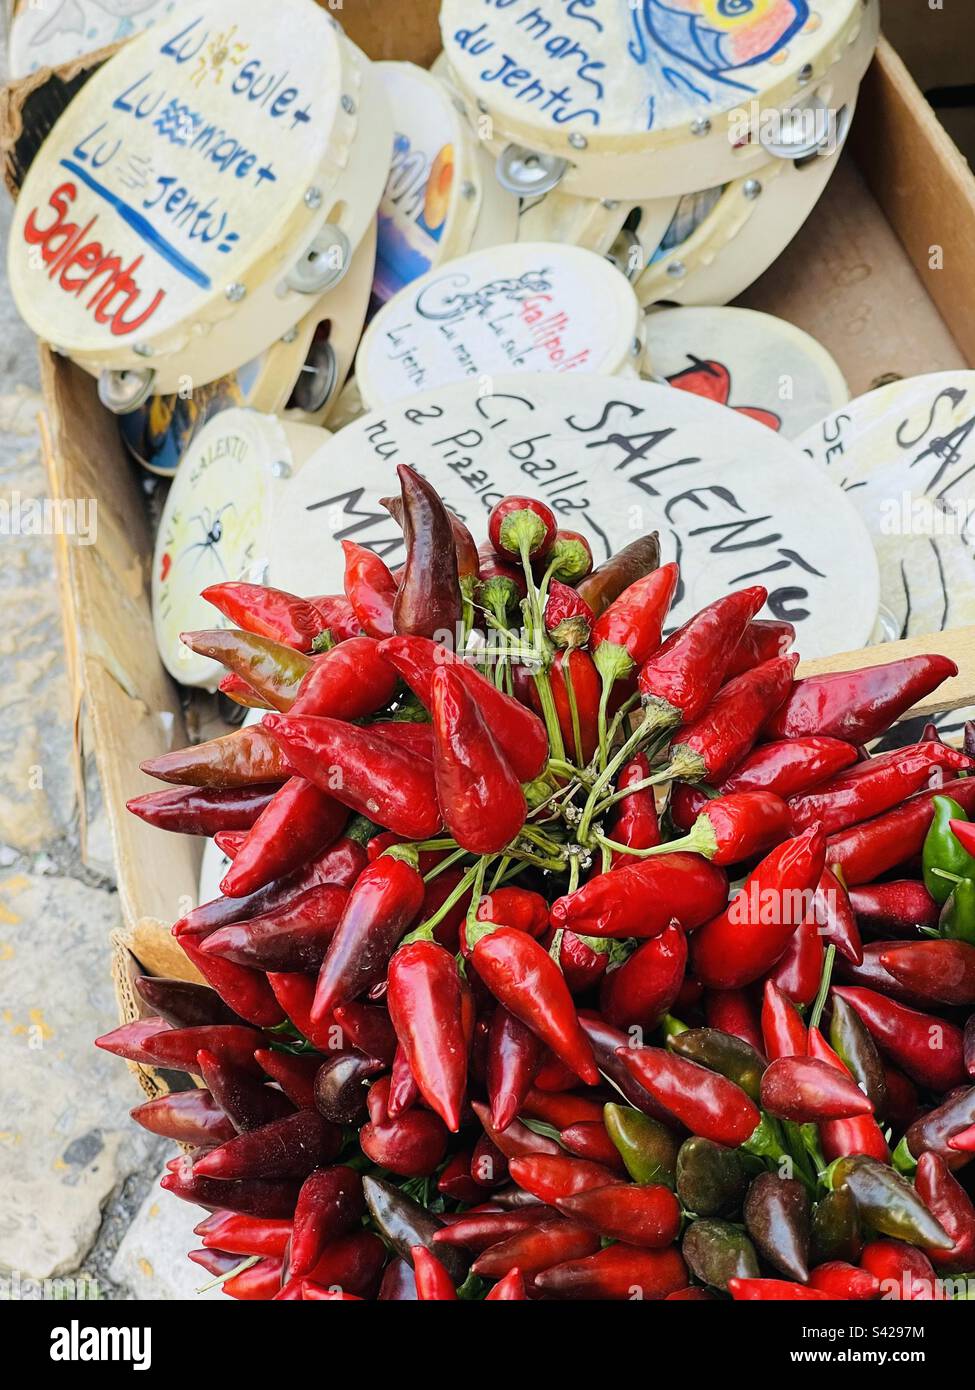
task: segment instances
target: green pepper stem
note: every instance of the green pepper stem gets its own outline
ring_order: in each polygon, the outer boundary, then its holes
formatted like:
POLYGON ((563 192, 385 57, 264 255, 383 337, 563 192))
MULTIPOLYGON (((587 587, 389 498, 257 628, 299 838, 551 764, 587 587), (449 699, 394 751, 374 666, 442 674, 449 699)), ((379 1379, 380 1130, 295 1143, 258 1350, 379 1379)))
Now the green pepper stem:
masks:
POLYGON ((831 942, 826 949, 820 984, 809 1018, 808 1026, 818 1028, 828 995, 836 952, 836 946, 831 942))
POLYGON ((433 939, 434 930, 446 917, 452 909, 462 898, 475 881, 476 877, 483 862, 483 858, 463 876, 455 888, 433 914, 403 938, 403 946, 418 941, 428 941, 433 939))

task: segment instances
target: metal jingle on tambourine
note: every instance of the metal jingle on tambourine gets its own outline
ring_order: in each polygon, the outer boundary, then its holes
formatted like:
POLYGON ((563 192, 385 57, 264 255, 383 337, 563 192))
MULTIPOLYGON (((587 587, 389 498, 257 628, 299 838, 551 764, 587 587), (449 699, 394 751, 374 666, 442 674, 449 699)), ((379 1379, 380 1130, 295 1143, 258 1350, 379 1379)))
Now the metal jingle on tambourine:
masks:
POLYGON ((338 363, 336 354, 328 338, 324 337, 314 339, 300 374, 296 382, 287 408, 299 410, 309 415, 316 414, 324 409, 336 386, 338 378, 338 363))
POLYGON ((568 160, 515 145, 508 145, 499 154, 496 166, 497 180, 505 190, 521 197, 541 196, 555 189, 564 177, 569 165, 568 160))
POLYGON ((317 295, 337 285, 346 274, 351 260, 352 250, 348 238, 342 229, 334 224, 326 223, 302 256, 287 275, 285 282, 288 288, 302 294, 317 295))
POLYGON ((822 97, 814 93, 806 102, 781 112, 774 128, 778 131, 777 137, 764 127, 759 133, 760 142, 768 154, 775 158, 794 161, 807 159, 832 152, 844 141, 852 116, 852 108, 845 104, 836 113, 822 97))
POLYGON ((105 370, 99 375, 97 389, 99 398, 103 406, 113 414, 124 415, 133 412, 146 403, 152 394, 156 374, 152 367, 140 370, 105 370))

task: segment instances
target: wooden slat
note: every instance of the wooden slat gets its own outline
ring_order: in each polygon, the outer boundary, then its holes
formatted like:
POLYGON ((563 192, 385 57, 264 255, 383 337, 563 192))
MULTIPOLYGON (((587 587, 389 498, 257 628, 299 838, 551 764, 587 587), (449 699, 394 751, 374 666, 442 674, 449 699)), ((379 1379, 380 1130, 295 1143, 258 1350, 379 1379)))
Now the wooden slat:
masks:
POLYGON ((798 669, 799 677, 884 664, 905 657, 934 652, 950 657, 959 667, 958 676, 946 682, 928 698, 921 702, 910 712, 912 717, 927 716, 975 704, 975 626, 890 643, 801 663, 798 669))

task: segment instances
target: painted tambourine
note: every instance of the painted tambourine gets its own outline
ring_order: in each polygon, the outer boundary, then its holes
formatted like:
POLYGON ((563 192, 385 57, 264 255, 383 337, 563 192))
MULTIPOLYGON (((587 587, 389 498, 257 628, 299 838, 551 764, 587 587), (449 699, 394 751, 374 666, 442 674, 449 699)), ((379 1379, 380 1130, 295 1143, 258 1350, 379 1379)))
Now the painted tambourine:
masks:
POLYGON ((739 307, 659 309, 646 317, 647 353, 655 379, 722 404, 789 438, 798 438, 814 423, 849 400, 849 391, 837 363, 815 339, 783 319, 739 307))
POLYGON ((103 404, 120 413, 151 396, 193 389, 236 370, 306 317, 310 303, 341 280, 374 217, 385 179, 393 126, 384 95, 365 57, 344 37, 330 14, 311 0, 277 0, 273 7, 251 0, 194 0, 125 46, 89 79, 63 113, 30 167, 17 202, 8 255, 11 284, 21 314, 40 337, 98 378, 103 404))
POLYGON ((636 374, 644 356, 644 318, 630 282, 606 259, 587 250, 550 243, 515 243, 464 256, 424 275, 400 292, 374 317, 361 342, 356 361, 356 385, 366 410, 439 386, 466 380, 482 381, 511 372, 636 374))
POLYGON ((545 1, 515 0, 472 7, 468 0, 443 0, 441 26, 446 60, 473 123, 480 119, 502 183, 529 197, 555 188, 586 197, 642 199, 687 193, 747 176, 771 157, 791 160, 816 154, 832 121, 853 98, 877 42, 878 0, 598 0, 545 1))
POLYGON ((239 580, 260 583, 266 578, 271 537, 287 486, 306 460, 319 448, 326 433, 311 426, 288 424, 251 410, 232 408, 221 411, 199 431, 180 464, 170 489, 158 530, 152 571, 152 604, 155 635, 161 658, 169 673, 184 685, 215 690, 224 671, 216 662, 193 653, 178 640, 180 632, 229 625, 199 594, 214 583, 239 580))
POLYGON ((369 300, 375 253, 375 231, 373 227, 356 250, 348 273, 337 286, 320 297, 314 309, 280 340, 235 373, 193 391, 167 396, 154 396, 138 408, 119 417, 120 434, 129 453, 150 472, 171 478, 197 431, 219 410, 240 405, 305 424, 324 425, 337 402, 355 356, 369 300))
POLYGON ((796 622, 797 648, 809 657, 861 646, 873 630, 879 605, 876 559, 864 526, 852 504, 792 443, 747 418, 698 397, 645 381, 588 375, 563 378, 549 374, 498 377, 487 392, 475 382, 434 390, 364 416, 324 443, 287 487, 272 530, 267 582, 296 593, 341 591, 343 579, 341 540, 351 539, 376 551, 394 568, 404 556, 402 534, 379 500, 395 488, 397 463, 413 463, 481 539, 491 507, 508 493, 529 493, 549 502, 562 525, 588 535, 598 562, 646 531, 659 530, 664 558, 681 561, 684 584, 671 617, 676 625, 723 591, 763 582, 770 591, 767 613, 796 622))
POLYGON ((798 442, 808 456, 841 486, 862 517, 876 549, 880 565, 882 635, 894 639, 975 624, 975 371, 952 371, 900 380, 855 399, 811 427, 798 442))
POLYGON ((9 31, 8 57, 10 78, 25 77, 41 69, 68 63, 107 46, 127 40, 158 23, 166 22, 182 0, 43 0, 15 0, 9 31))
POLYGON ((394 122, 393 152, 387 184, 379 206, 379 232, 374 291, 380 305, 429 270, 466 252, 513 241, 518 226, 518 198, 496 183, 492 159, 467 122, 462 103, 443 80, 410 63, 383 62, 373 68, 383 87, 394 122))

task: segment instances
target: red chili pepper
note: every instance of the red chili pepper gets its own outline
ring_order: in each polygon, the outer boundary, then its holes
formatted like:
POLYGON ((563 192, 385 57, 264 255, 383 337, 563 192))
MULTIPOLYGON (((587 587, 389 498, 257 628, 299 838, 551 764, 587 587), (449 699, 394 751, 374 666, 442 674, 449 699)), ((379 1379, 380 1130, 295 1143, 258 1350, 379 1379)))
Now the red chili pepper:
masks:
POLYGON ((667 639, 659 649, 641 668, 638 685, 645 705, 652 707, 663 723, 678 722, 691 723, 701 715, 720 687, 733 654, 749 621, 767 600, 767 589, 756 586, 723 597, 704 608, 667 639))
POLYGON ((882 966, 914 993, 936 1003, 966 1006, 975 1004, 975 946, 959 940, 929 940, 893 944, 889 942, 880 956, 882 966))
POLYGON ((283 1263, 280 1259, 266 1258, 225 1282, 222 1287, 222 1292, 229 1297, 242 1301, 269 1301, 276 1297, 281 1284, 283 1263))
POLYGON ((455 671, 443 667, 434 673, 431 685, 431 711, 435 736, 434 764, 437 798, 448 830, 462 848, 476 854, 497 853, 517 837, 528 812, 522 789, 464 682, 455 671))
POLYGON ((129 800, 126 804, 128 810, 153 827, 183 834, 213 836, 220 832, 250 830, 279 788, 275 785, 263 786, 258 785, 225 790, 191 787, 155 792, 129 800))
POLYGON ((458 1132, 467 1079, 468 1048, 464 1030, 461 983, 453 956, 444 948, 433 942, 417 941, 400 948, 389 963, 387 1003, 397 1036, 409 1062, 409 1068, 424 1099, 452 1132, 458 1132))
POLYGON ((653 859, 643 860, 597 876, 575 892, 556 900, 551 907, 551 919, 556 928, 567 928, 583 936, 653 937, 660 934, 672 920, 677 920, 685 931, 691 931, 719 913, 727 900, 727 880, 723 870, 694 854, 665 854, 653 859))
POLYGON ((560 1153, 555 1155, 537 1154, 513 1158, 509 1165, 512 1179, 524 1190, 531 1193, 538 1201, 551 1206, 560 1199, 593 1189, 616 1185, 620 1180, 613 1171, 601 1165, 560 1153))
POLYGON ((511 927, 525 932, 536 939, 543 935, 549 924, 549 911, 547 902, 539 893, 519 887, 508 886, 496 889, 481 898, 476 911, 476 920, 511 927))
POLYGON ((866 1245, 861 1254, 861 1267, 876 1278, 882 1287, 882 1298, 897 1301, 939 1301, 936 1285, 936 1272, 928 1254, 899 1240, 879 1240, 866 1245))
POLYGON ((301 1301, 363 1301, 360 1296, 342 1291, 333 1291, 309 1280, 301 1280, 300 1285, 301 1301))
POLYGON ((740 894, 733 899, 726 910, 703 926, 692 941, 693 971, 706 987, 722 989, 739 987, 759 978, 781 957, 797 927, 810 910, 812 897, 825 865, 825 839, 817 829, 811 829, 777 847, 749 876, 740 894))
POLYGON ((530 497, 508 496, 497 504, 489 514, 488 535, 495 552, 503 559, 520 558, 525 562, 529 559, 545 559, 556 541, 558 529, 554 513, 541 501, 530 497))
POLYGON ((766 979, 764 990, 761 1023, 765 1054, 771 1060, 783 1057, 807 1055, 808 1041, 806 1027, 793 1002, 772 979, 766 979))
POLYGON ((685 973, 688 952, 686 939, 679 925, 671 922, 660 936, 642 943, 624 963, 604 976, 600 992, 600 1008, 605 1018, 614 1025, 625 1029, 635 1026, 650 1031, 674 1003, 685 973))
POLYGON ((395 744, 401 749, 416 757, 420 757, 432 762, 434 754, 434 732, 431 724, 402 721, 377 721, 368 726, 371 732, 395 744))
POLYGON ((397 674, 381 654, 379 644, 370 637, 355 637, 335 648, 319 660, 302 683, 296 699, 289 712, 292 716, 307 715, 350 721, 368 717, 389 703, 397 688, 397 674))
POLYGON ((948 1145, 952 1150, 965 1155, 975 1152, 975 1124, 948 1139, 948 1145))
POLYGON ((603 1105, 601 1101, 590 1099, 587 1095, 543 1092, 533 1088, 527 1093, 520 1111, 529 1117, 542 1120, 561 1130, 575 1123, 603 1123, 603 1105))
POLYGON ((578 1083, 578 1076, 558 1058, 546 1050, 535 1079, 536 1088, 545 1092, 558 1093, 574 1089, 578 1083))
POLYGON ((342 1144, 342 1132, 314 1111, 300 1111, 283 1117, 257 1129, 246 1131, 194 1160, 194 1173, 199 1176, 224 1180, 304 1178, 317 1167, 330 1162, 337 1156, 342 1144))
POLYGON ((312 1172, 303 1183, 295 1209, 293 1231, 290 1249, 290 1278, 299 1278, 311 1272, 319 1262, 327 1244, 357 1228, 365 1211, 361 1177, 351 1168, 341 1165, 312 1172))
POLYGON ((917 928, 937 929, 940 908, 921 881, 897 880, 874 884, 863 884, 852 889, 849 894, 851 905, 858 921, 873 934, 884 935, 892 932, 914 935, 917 928))
POLYGON ((860 763, 843 775, 804 795, 792 798, 789 803, 797 830, 819 821, 827 834, 833 834, 897 806, 922 788, 931 786, 932 776, 948 768, 959 770, 971 767, 971 760, 941 744, 926 744, 912 750, 902 750, 860 763), (937 750, 937 757, 926 750, 937 750))
POLYGON ((197 1054, 196 1072, 202 1077, 212 1096, 230 1121, 233 1133, 226 1136, 228 1140, 236 1133, 259 1128, 273 1121, 295 1113, 295 1107, 282 1092, 264 1084, 263 1078, 257 1081, 251 1071, 202 1048, 197 1054))
MULTIPOLYGON (((461 580, 478 574, 478 551, 477 546, 468 528, 460 518, 448 508, 447 513, 451 528, 456 556, 458 576, 461 580)), ((403 529, 406 512, 402 495, 380 498, 381 503, 403 529)))
POLYGON ((146 1043, 163 1032, 171 1031, 167 1022, 161 1016, 135 1020, 122 1025, 95 1040, 94 1045, 111 1054, 126 1060, 145 1065, 154 1065, 154 1059, 146 1050, 146 1043))
POLYGON ((368 1057, 377 1057, 389 1067, 392 1063, 397 1045, 395 1031, 385 1008, 366 1005, 351 1002, 335 1009, 334 1018, 339 1027, 346 1042, 368 1057))
POLYGON ((704 999, 706 1020, 709 1026, 723 1032, 736 1036, 749 1043, 760 1054, 763 1050, 762 1029, 758 1012, 749 994, 741 989, 709 990, 705 992, 704 999))
MULTIPOLYGON (((615 805, 609 835, 612 840, 635 849, 648 849, 662 842, 653 788, 643 787, 619 800, 615 805)), ((651 774, 650 763, 645 753, 638 753, 623 766, 617 780, 617 790, 621 792, 632 786, 649 778, 651 774)), ((612 868, 621 867, 629 857, 616 850, 612 857, 612 868)))
POLYGON ((386 638, 393 634, 393 607, 397 592, 397 583, 382 559, 377 554, 346 539, 342 544, 345 560, 345 573, 344 584, 346 596, 363 631, 371 638, 386 638))
POLYGON ((856 745, 867 744, 884 732, 905 712, 957 672, 956 664, 944 656, 929 654, 853 671, 833 673, 799 680, 786 702, 766 723, 765 731, 768 738, 798 738, 814 735, 833 736, 856 745))
POLYGON ((398 1043, 390 1077, 390 1084, 385 1117, 391 1121, 408 1110, 419 1100, 420 1093, 411 1069, 408 1057, 402 1043, 398 1043))
POLYGON ((544 611, 545 630, 558 648, 584 647, 588 645, 595 618, 592 610, 576 591, 554 578, 550 583, 544 611))
POLYGON ((131 1118, 150 1133, 188 1145, 204 1147, 222 1143, 231 1138, 237 1132, 221 1106, 208 1090, 194 1089, 162 1095, 130 1110, 131 1118))
POLYGON ((320 1059, 315 1057, 300 1056, 258 1048, 254 1053, 255 1059, 265 1072, 280 1086, 283 1093, 299 1108, 310 1108, 315 1105, 315 1078, 321 1064, 320 1059))
POLYGON ((767 661, 787 655, 794 644, 796 633, 794 625, 788 621, 775 619, 757 619, 750 622, 733 654, 725 678, 730 679, 767 661))
POLYGON ((205 956, 217 956, 245 966, 275 972, 318 971, 348 898, 348 890, 333 884, 324 884, 311 889, 265 915, 219 929, 204 940, 200 948, 205 956))
POLYGON ((557 534, 551 550, 546 558, 546 563, 551 569, 553 578, 567 584, 576 585, 592 571, 593 559, 590 543, 580 532, 560 528, 557 534))
POLYGON ((819 1266, 810 1273, 809 1288, 825 1294, 829 1299, 849 1301, 867 1301, 879 1299, 882 1294, 880 1282, 873 1274, 842 1261, 830 1261, 819 1266))
POLYGON ((975 1208, 967 1192, 953 1176, 943 1158, 935 1152, 927 1151, 919 1156, 915 1182, 915 1187, 918 1195, 954 1242, 951 1250, 931 1249, 926 1253, 943 1274, 958 1274, 975 1269, 975 1208))
POLYGON ((446 643, 458 641, 462 612, 462 602, 453 529, 447 509, 432 485, 408 465, 400 464, 397 468, 402 500, 402 526, 406 544, 407 556, 393 607, 393 630, 399 634, 432 637, 439 634, 446 643))
POLYGON ((514 699, 506 695, 459 658, 431 641, 415 637, 398 637, 379 644, 379 652, 402 677, 427 709, 431 709, 433 676, 439 669, 447 669, 459 675, 519 782, 528 782, 537 777, 545 766, 549 756, 548 739, 544 724, 537 716, 514 699))
POLYGON ((817 887, 813 906, 814 920, 822 942, 826 944, 833 943, 842 957, 856 965, 863 961, 863 948, 855 912, 847 890, 830 868, 825 868, 817 887))
POLYGON ((618 1175, 624 1175, 626 1170, 619 1152, 607 1132, 602 1119, 599 1120, 575 1123, 564 1128, 560 1131, 559 1141, 563 1148, 573 1156, 605 1166, 618 1175))
POLYGON ((280 1259, 286 1253, 292 1234, 292 1221, 282 1219, 262 1219, 225 1211, 218 1211, 208 1216, 194 1228, 194 1233, 203 1240, 204 1247, 213 1248, 239 1256, 264 1256, 280 1259))
POLYGON ((618 1243, 585 1257, 562 1263, 536 1275, 536 1286, 546 1297, 560 1299, 605 1300, 618 1301, 635 1298, 637 1291, 641 1300, 659 1300, 687 1285, 688 1270, 677 1248, 663 1250, 643 1250, 618 1243))
POLYGON ((940 1093, 963 1083, 965 1078, 961 1029, 946 1020, 910 1009, 869 989, 836 985, 834 993, 848 1002, 858 1013, 881 1050, 918 1083, 940 1093))
POLYGON ((760 790, 772 791, 785 799, 810 791, 857 761, 857 751, 853 746, 840 740, 820 737, 810 737, 805 739, 785 740, 762 744, 749 753, 717 789, 723 793, 760 790))
POLYGON ((294 773, 283 752, 261 723, 241 728, 221 737, 180 750, 174 750, 139 764, 143 772, 164 782, 222 790, 283 782, 294 773))
POLYGON ((235 703, 245 708, 267 710, 271 709, 272 705, 260 696, 255 689, 234 672, 229 672, 220 679, 218 687, 219 692, 225 695, 235 703))
POLYGON ((623 1185, 584 1190, 570 1196, 557 1199, 556 1205, 568 1218, 597 1232, 600 1236, 643 1248, 658 1249, 671 1245, 676 1238, 680 1227, 681 1215, 679 1203, 671 1191, 662 1185, 652 1186, 623 1185))
POLYGON ((659 535, 655 532, 649 535, 639 537, 607 560, 597 569, 578 582, 575 587, 598 616, 630 586, 657 569, 660 562, 659 535))
POLYGON ((773 792, 755 791, 738 793, 706 800, 686 837, 668 844, 668 853, 686 850, 702 854, 716 864, 725 865, 740 863, 768 850, 792 833, 791 817, 787 804, 773 792))
POLYGON ((413 1261, 418 1300, 457 1301, 457 1294, 450 1276, 438 1259, 424 1245, 417 1245, 410 1250, 413 1261))
POLYGON ((264 975, 260 972, 228 961, 206 956, 190 938, 183 938, 180 942, 183 952, 207 982, 233 1011, 256 1028, 276 1027, 282 1020, 282 1012, 264 975))
POLYGON ((501 1278, 517 1268, 527 1280, 562 1262, 586 1256, 599 1249, 600 1241, 596 1234, 574 1223, 559 1218, 532 1227, 501 1242, 478 1255, 471 1267, 473 1273, 486 1278, 501 1278))
POLYGON ((416 916, 423 902, 424 885, 416 867, 402 856, 408 852, 394 850, 388 852, 363 871, 352 890, 319 975, 312 1014, 315 1022, 324 1022, 336 1007, 347 1004, 384 976, 394 950, 416 916))
MULTIPOLYGON (((598 941, 599 950, 594 947, 595 938, 587 940, 571 931, 563 930, 558 952, 558 963, 570 991, 573 995, 585 992, 597 983, 605 974, 609 961, 608 946, 605 941, 598 941)), ((552 936, 553 942, 555 934, 553 930, 552 936)))
POLYGON ((533 1229, 542 1223, 557 1220, 557 1212, 544 1204, 535 1203, 531 1205, 509 1211, 484 1211, 463 1213, 447 1227, 435 1232, 433 1237, 434 1247, 459 1246, 476 1253, 486 1250, 514 1236, 533 1229))
POLYGON ((323 626, 311 602, 286 592, 261 585, 238 582, 226 582, 210 586, 202 591, 201 597, 214 606, 235 625, 248 631, 285 644, 301 652, 309 652, 323 626))
POLYGON ((962 846, 970 854, 975 855, 975 823, 961 820, 949 820, 949 827, 962 846))
POLYGON ((757 1108, 741 1088, 720 1074, 659 1048, 633 1048, 625 1045, 616 1051, 633 1076, 652 1096, 693 1133, 735 1149, 751 1136, 761 1117, 757 1108))
POLYGON ((431 764, 412 756, 365 729, 329 718, 269 715, 265 726, 302 774, 350 808, 382 821, 388 828, 411 839, 423 840, 435 834, 441 822, 431 764))
POLYGON ((340 834, 348 818, 346 809, 330 795, 302 777, 293 777, 281 787, 252 828, 220 885, 221 892, 230 897, 244 897, 276 880, 285 877, 322 853, 340 834))
POLYGON ((679 578, 679 566, 670 562, 630 584, 601 614, 592 629, 592 647, 595 663, 605 686, 611 686, 648 660, 661 646, 663 625, 672 602, 679 578))
POLYGON ((329 1243, 307 1280, 290 1280, 290 1285, 299 1284, 305 1291, 316 1286, 348 1297, 371 1298, 376 1294, 387 1255, 387 1250, 381 1239, 372 1232, 363 1230, 338 1237, 329 1243))
POLYGON ((580 1027, 572 997, 557 965, 539 944, 523 932, 507 927, 499 927, 480 937, 474 947, 472 959, 479 976, 497 1000, 534 1032, 584 1083, 596 1085, 599 1079, 590 1045, 580 1027))
POLYGON ((382 1078, 370 1088, 368 1100, 371 1120, 359 1130, 359 1144, 366 1156, 379 1166, 405 1177, 427 1176, 438 1168, 446 1152, 448 1133, 440 1118, 426 1109, 414 1107, 392 1120, 387 1119, 390 1078, 382 1078))
POLYGON ((481 1203, 481 1189, 473 1180, 470 1174, 472 1151, 461 1150, 450 1157, 437 1180, 437 1191, 446 1199, 469 1205, 481 1203))
POLYGON ((317 1024, 312 1017, 315 989, 315 976, 299 972, 268 972, 265 978, 284 1014, 301 1035, 323 1052, 334 1047, 335 1030, 332 1019, 323 1020, 321 1024, 317 1024))
MULTIPOLYGON (((821 1121, 817 1126, 824 1154, 830 1163, 838 1158, 860 1154, 869 1156, 884 1164, 890 1164, 890 1154, 888 1146, 880 1127, 871 1115, 865 1115, 821 1121)), ((817 1028, 810 1028, 808 1038, 808 1049, 810 1056, 831 1067, 848 1080, 851 1073, 817 1028)))
POLYGON ((239 852, 247 837, 247 831, 219 831, 214 836, 214 842, 223 855, 232 862, 239 852))
POLYGON ((824 943, 816 917, 811 915, 797 927, 783 954, 773 968, 770 978, 794 1004, 807 1007, 813 1003, 818 992, 823 966, 825 950, 824 943))
MULTIPOLYGON (((598 745, 599 737, 598 719, 601 684, 597 670, 588 652, 576 648, 558 652, 549 671, 549 677, 560 729, 565 747, 583 766, 590 761, 598 745), (576 723, 579 729, 579 740, 575 735, 576 723), (575 721, 572 713, 573 703, 576 711, 575 721)), ((528 687, 529 697, 535 710, 541 710, 541 704, 536 685, 533 680, 528 687)))
POLYGON ((527 1297, 524 1280, 521 1270, 515 1267, 495 1285, 485 1297, 485 1301, 525 1301, 527 1297))
POLYGON ((783 702, 792 686, 798 656, 792 655, 767 662, 732 679, 720 689, 704 712, 685 725, 670 751, 670 765, 677 770, 676 775, 691 781, 705 781, 718 785, 734 771, 752 748, 766 716, 783 702))
POLYGON ((501 1004, 494 1010, 488 1038, 487 1067, 487 1088, 491 1109, 492 1125, 502 1132, 517 1117, 525 1102, 542 1056, 542 1045, 533 1032, 501 1004))
POLYGON ((761 1084, 761 1101, 763 1109, 778 1118, 803 1123, 849 1118, 873 1113, 873 1105, 848 1074, 842 1075, 836 1067, 813 1056, 776 1058, 764 1072, 761 1084))
POLYGON ((197 1074, 197 1053, 204 1048, 255 1075, 259 1075, 259 1069, 254 1060, 254 1050, 262 1041, 261 1035, 255 1028, 233 1025, 221 1025, 170 1029, 159 1020, 139 1020, 132 1024, 125 1025, 96 1040, 96 1046, 130 1060, 152 1065, 160 1065, 197 1074))
POLYGON ((361 635, 361 626, 352 606, 344 595, 324 595, 311 597, 307 600, 317 614, 321 631, 330 634, 337 644, 361 635))
POLYGON ((167 1165, 168 1171, 160 1181, 161 1188, 184 1200, 214 1210, 224 1210, 262 1218, 290 1218, 293 1213, 300 1185, 292 1180, 241 1179, 233 1180, 208 1178, 194 1172, 194 1161, 189 1155, 171 1160, 167 1165))
POLYGON ((747 1278, 733 1277, 728 1280, 728 1289, 734 1301, 818 1301, 827 1300, 832 1296, 814 1288, 784 1280, 765 1278, 747 1278))

